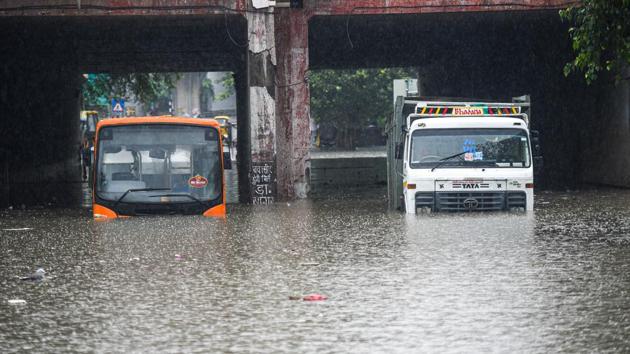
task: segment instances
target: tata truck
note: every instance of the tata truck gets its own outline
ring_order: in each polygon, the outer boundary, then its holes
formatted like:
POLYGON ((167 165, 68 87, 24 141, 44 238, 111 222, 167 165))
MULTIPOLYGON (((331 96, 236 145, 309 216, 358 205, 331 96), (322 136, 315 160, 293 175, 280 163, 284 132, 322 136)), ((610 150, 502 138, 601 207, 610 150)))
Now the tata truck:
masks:
POLYGON ((495 211, 532 211, 534 204, 534 171, 542 166, 542 159, 539 155, 538 133, 530 130, 529 96, 521 96, 510 102, 489 102, 477 100, 445 100, 424 98, 406 99, 398 105, 411 111, 401 123, 400 141, 395 148, 395 162, 391 165, 402 188, 399 207, 407 213, 430 212, 495 211))

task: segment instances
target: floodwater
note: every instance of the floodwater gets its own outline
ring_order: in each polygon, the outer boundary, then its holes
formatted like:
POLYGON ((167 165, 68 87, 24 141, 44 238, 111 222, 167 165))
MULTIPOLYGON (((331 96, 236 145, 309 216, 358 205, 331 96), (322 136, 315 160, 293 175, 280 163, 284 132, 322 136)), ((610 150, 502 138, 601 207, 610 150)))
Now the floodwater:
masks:
POLYGON ((569 193, 539 193, 535 214, 460 214, 410 216, 386 211, 385 198, 337 197, 264 206, 231 205, 226 221, 198 217, 140 217, 109 222, 94 222, 85 210, 0 211, 0 352, 213 352, 334 353, 487 352, 630 352, 630 190, 594 190, 569 193), (33 272, 38 265, 46 269, 46 278, 40 282, 19 281, 16 277, 33 272), (310 293, 324 294, 329 300, 314 302, 289 299, 310 293), (25 300, 21 305, 8 300, 25 300))

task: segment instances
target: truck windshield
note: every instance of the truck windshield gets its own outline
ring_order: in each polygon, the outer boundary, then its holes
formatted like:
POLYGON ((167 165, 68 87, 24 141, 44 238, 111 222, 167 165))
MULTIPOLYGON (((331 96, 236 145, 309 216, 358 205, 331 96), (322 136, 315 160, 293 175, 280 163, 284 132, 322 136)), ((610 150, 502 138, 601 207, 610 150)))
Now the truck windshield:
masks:
POLYGON ((431 168, 444 158, 462 153, 458 157, 443 161, 440 167, 455 168, 489 167, 500 168, 526 168, 530 166, 530 158, 528 138, 526 131, 521 129, 422 129, 412 132, 411 142, 410 167, 415 168, 431 168))
POLYGON ((97 171, 95 185, 97 195, 102 199, 127 203, 187 203, 213 200, 221 195, 222 174, 218 133, 217 129, 210 127, 164 124, 141 124, 136 125, 114 126, 103 127, 99 132, 97 152, 97 171))

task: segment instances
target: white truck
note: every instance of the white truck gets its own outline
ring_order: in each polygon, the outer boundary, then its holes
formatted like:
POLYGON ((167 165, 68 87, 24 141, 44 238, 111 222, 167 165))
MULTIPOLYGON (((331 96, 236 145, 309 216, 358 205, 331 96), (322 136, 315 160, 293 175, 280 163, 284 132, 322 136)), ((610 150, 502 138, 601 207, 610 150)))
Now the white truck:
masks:
POLYGON ((395 166, 402 181, 402 192, 400 208, 408 213, 427 212, 525 210, 533 210, 534 196, 534 165, 542 166, 542 159, 539 155, 538 133, 529 130, 529 96, 521 96, 513 102, 447 101, 420 99, 405 99, 404 104, 413 106, 413 112, 407 116, 402 128, 401 140, 395 148, 395 166))

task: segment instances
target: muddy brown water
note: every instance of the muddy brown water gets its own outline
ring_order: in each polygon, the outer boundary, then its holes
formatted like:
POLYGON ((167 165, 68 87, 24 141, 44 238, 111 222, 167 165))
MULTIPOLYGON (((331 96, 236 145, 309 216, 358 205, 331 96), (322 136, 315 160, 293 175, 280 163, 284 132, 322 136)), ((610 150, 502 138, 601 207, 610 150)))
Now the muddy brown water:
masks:
POLYGON ((143 217, 95 223, 84 210, 0 211, 0 352, 194 352, 353 353, 468 352, 630 352, 630 190, 596 190, 570 193, 538 193, 535 213, 465 214, 411 216, 387 212, 384 197, 332 197, 260 207, 231 204, 226 221, 196 217, 143 217), (31 273, 39 265, 47 271, 46 279, 38 283, 19 281, 16 276, 31 273), (314 303, 288 298, 313 293, 326 295, 328 300, 314 303), (8 303, 20 299, 27 303, 8 303))

